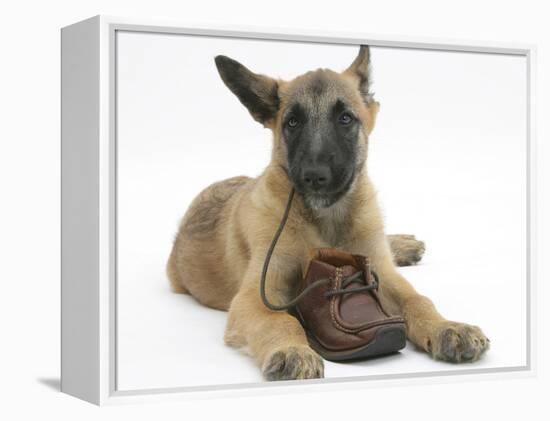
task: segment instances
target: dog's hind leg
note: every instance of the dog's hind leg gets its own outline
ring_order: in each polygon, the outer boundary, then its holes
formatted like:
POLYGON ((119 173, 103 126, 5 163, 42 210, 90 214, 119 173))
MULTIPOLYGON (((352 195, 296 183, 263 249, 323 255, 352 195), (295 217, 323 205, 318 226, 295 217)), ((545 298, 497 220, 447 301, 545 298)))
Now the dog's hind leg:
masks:
POLYGON ((396 234, 394 235, 387 235, 387 237, 394 260, 395 264, 398 266, 409 266, 418 263, 422 258, 425 251, 425 243, 416 239, 414 235, 396 234))

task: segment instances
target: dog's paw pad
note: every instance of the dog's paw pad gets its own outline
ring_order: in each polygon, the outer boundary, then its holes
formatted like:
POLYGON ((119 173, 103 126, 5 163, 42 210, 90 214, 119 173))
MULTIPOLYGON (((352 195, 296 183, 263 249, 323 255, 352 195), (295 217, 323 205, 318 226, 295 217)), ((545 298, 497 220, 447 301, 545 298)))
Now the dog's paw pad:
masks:
POLYGON ((278 350, 272 353, 268 358, 262 369, 264 378, 269 381, 280 380, 307 379, 322 378, 324 374, 324 367, 322 358, 306 345, 302 347, 290 347, 278 350))
POLYGON ((489 347, 490 341, 477 326, 447 321, 438 326, 432 336, 428 339, 426 348, 433 358, 440 360, 457 363, 477 361, 489 347))

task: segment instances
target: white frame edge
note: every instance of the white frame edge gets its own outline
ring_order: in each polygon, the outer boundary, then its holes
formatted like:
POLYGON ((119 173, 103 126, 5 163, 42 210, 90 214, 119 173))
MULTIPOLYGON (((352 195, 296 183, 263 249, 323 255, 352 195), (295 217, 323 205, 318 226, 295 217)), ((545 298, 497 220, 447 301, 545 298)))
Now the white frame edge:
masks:
POLYGON ((62 54, 61 59, 61 254, 61 303, 61 391, 94 403, 99 403, 100 361, 98 350, 101 333, 99 323, 99 290, 100 286, 99 263, 99 148, 100 68, 99 18, 94 18, 63 29, 61 35, 62 54))
POLYGON ((536 46, 532 45, 410 38, 361 34, 319 32, 284 29, 235 26, 183 25, 177 22, 97 16, 61 29, 62 166, 61 170, 62 248, 61 391, 98 405, 108 404, 196 398, 291 393, 298 391, 322 391, 355 387, 406 386, 430 383, 444 383, 532 376, 536 375, 535 292, 537 275, 536 254, 536 181, 537 177, 534 99, 536 46), (455 371, 299 381, 124 391, 117 391, 116 364, 116 182, 116 95, 115 90, 116 34, 118 30, 296 41, 341 44, 366 44, 377 46, 517 55, 525 56, 527 60, 527 216, 527 366, 496 369, 470 369, 455 371))

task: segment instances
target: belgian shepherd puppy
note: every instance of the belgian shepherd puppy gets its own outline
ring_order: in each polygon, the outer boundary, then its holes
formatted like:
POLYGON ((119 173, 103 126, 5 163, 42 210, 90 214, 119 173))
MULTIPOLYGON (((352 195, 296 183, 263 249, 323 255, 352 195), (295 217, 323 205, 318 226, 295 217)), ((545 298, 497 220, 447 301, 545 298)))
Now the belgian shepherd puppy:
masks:
POLYGON ((193 200, 180 225, 167 266, 167 273, 174 292, 189 293, 204 305, 229 311, 224 342, 250 354, 257 362, 267 380, 323 378, 323 360, 309 347, 303 327, 291 314, 267 310, 260 298, 260 277, 267 251, 284 212, 290 190, 294 187, 296 193, 287 223, 272 257, 267 278, 267 295, 271 302, 283 304, 293 297, 312 248, 333 247, 352 253, 368 255, 381 280, 379 294, 387 310, 405 318, 409 340, 435 358, 452 362, 475 361, 489 346, 489 341, 478 327, 447 320, 441 316, 428 298, 419 294, 396 269, 396 264, 412 264, 419 260, 424 250, 423 245, 411 236, 386 236, 374 188, 369 180, 367 161, 369 135, 374 127, 379 106, 370 91, 370 54, 368 46, 361 46, 358 56, 348 68, 341 73, 326 69, 310 71, 289 81, 278 80, 254 73, 236 61, 224 56, 216 56, 215 62, 220 75, 226 85, 248 110, 254 119, 273 131, 272 159, 258 178, 236 177, 210 185, 193 200))

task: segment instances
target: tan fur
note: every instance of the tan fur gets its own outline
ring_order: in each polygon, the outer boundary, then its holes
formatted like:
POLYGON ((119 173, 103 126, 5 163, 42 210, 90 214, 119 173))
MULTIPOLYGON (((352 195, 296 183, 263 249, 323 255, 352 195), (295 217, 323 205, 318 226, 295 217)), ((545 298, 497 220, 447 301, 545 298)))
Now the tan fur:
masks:
POLYGON ((425 250, 425 244, 421 241, 417 240, 415 236, 402 234, 396 235, 395 234, 387 236, 394 260, 394 263, 399 266, 406 266, 415 264, 419 262, 423 255, 425 250))
MULTIPOLYGON (((229 311, 225 340, 228 345, 245 349, 254 357, 267 378, 310 378, 323 376, 322 361, 309 346, 304 332, 298 321, 287 313, 270 311, 262 303, 259 292, 260 275, 266 254, 285 208, 291 184, 286 172, 285 144, 281 137, 280 112, 275 119, 264 124, 273 130, 273 150, 270 164, 258 178, 237 177, 214 184, 204 190, 191 204, 180 226, 166 269, 174 292, 188 292, 204 305, 229 311)), ((307 262, 310 248, 336 247, 349 252, 368 255, 381 279, 380 294, 385 304, 393 313, 405 315, 409 340, 436 358, 454 361, 477 358, 488 347, 488 341, 478 328, 445 320, 437 311, 429 299, 418 294, 411 285, 396 269, 390 243, 399 264, 414 264, 422 255, 424 245, 410 236, 386 237, 375 190, 368 177, 367 166, 363 165, 350 190, 343 199, 327 209, 313 210, 306 207, 300 195, 296 195, 287 224, 276 247, 267 277, 268 297, 274 303, 285 303, 295 292, 297 282, 307 262), (464 352, 475 352, 473 358, 464 352)), ((341 74, 325 70, 307 73, 290 82, 278 81, 282 110, 290 99, 303 94, 302 90, 317 77, 329 77, 336 93, 346 97, 363 123, 363 131, 360 137, 362 151, 361 159, 366 161, 368 137, 373 128, 379 103, 363 101, 356 88, 357 82, 349 69, 341 74)))

